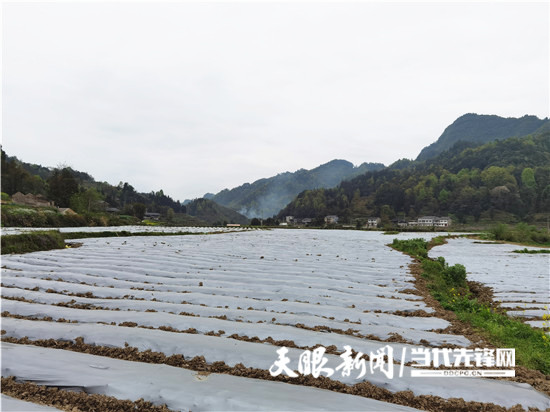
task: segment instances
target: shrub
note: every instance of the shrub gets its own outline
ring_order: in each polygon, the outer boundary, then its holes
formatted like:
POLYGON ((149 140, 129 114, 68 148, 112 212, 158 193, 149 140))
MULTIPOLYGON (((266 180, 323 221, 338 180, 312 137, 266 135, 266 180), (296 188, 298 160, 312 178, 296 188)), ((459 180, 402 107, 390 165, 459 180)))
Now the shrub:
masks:
POLYGON ((510 230, 508 225, 501 223, 500 223, 490 229, 490 232, 494 237, 495 240, 506 240, 510 235, 510 230))
POLYGON ((460 264, 456 264, 452 266, 446 265, 446 266, 443 272, 443 275, 446 281, 450 285, 456 286, 458 287, 466 285, 466 270, 464 266, 460 264))
POLYGON ((57 231, 46 231, 42 232, 35 232, 16 235, 6 235, 1 237, 1 254, 18 253, 25 253, 44 250, 61 249, 65 247, 65 243, 61 234, 57 231))

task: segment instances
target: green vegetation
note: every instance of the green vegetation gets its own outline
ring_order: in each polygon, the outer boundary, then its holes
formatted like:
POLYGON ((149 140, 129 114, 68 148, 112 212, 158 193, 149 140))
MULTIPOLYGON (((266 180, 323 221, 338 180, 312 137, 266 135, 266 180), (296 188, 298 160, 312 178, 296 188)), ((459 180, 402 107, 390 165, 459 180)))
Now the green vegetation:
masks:
POLYGON ((499 312, 487 305, 479 302, 471 292, 466 281, 466 270, 461 264, 449 266, 442 257, 434 260, 427 257, 429 248, 444 241, 444 238, 434 238, 435 242, 428 243, 422 239, 401 240, 395 239, 391 246, 419 260, 423 271, 422 275, 433 297, 440 302, 443 308, 454 312, 461 321, 471 325, 490 342, 497 347, 516 349, 516 364, 541 371, 546 374, 550 374, 550 340, 544 332, 537 330, 522 322, 499 312))
POLYGON ((69 227, 92 226, 109 226, 132 225, 139 223, 138 219, 132 216, 98 213, 87 213, 83 215, 70 214, 62 215, 57 208, 49 207, 34 207, 9 204, 4 204, 1 210, 2 227, 69 227))
POLYGON ((485 226, 489 222, 493 222, 546 221, 550 207, 550 131, 542 134, 491 142, 480 146, 460 142, 450 150, 425 161, 401 162, 379 171, 369 172, 348 181, 343 181, 337 188, 308 190, 301 193, 278 214, 279 219, 289 215, 299 218, 338 215, 341 223, 346 224, 372 216, 380 216, 382 227, 388 227, 393 219, 415 219, 421 216, 451 216, 455 226, 462 224, 485 226))
POLYGON ((550 250, 549 249, 545 249, 529 250, 526 248, 525 248, 521 250, 514 250, 513 253, 535 254, 550 254, 550 250))
POLYGON ((484 144, 493 141, 497 139, 504 140, 511 137, 523 136, 534 133, 544 128, 549 123, 547 119, 539 119, 535 116, 525 116, 521 118, 504 118, 493 115, 464 114, 449 126, 445 130, 436 142, 424 148, 419 155, 417 160, 425 160, 432 158, 445 151, 451 149, 453 145, 460 141, 484 144))
MULTIPOLYGON (((25 163, 14 157, 9 157, 2 149, 1 154, 1 191, 10 197, 19 192, 27 194, 41 195, 54 202, 57 207, 64 208, 70 208, 75 212, 83 216, 86 222, 75 222, 71 226, 82 226, 93 223, 94 216, 102 215, 106 218, 112 214, 130 215, 142 220, 144 212, 160 213, 163 218, 167 218, 172 213, 185 213, 185 206, 179 202, 164 194, 163 190, 147 193, 138 193, 130 184, 121 182, 116 187, 105 182, 96 182, 93 177, 86 173, 75 170, 69 167, 51 168, 25 163), (107 213, 107 208, 116 208, 118 212, 107 213)), ((3 226, 8 226, 9 222, 3 222, 3 226)), ((6 200, 3 194, 2 201, 6 200)))
POLYGON ((1 254, 20 253, 24 253, 55 249, 62 249, 66 247, 64 239, 58 231, 41 231, 39 232, 35 232, 16 235, 9 235, 1 236, 1 254))
POLYGON ((188 225, 199 226, 230 223, 248 224, 248 219, 236 212, 216 204, 212 200, 198 199, 189 204, 189 214, 185 205, 164 194, 163 190, 149 193, 138 193, 130 184, 120 182, 117 187, 104 182, 97 182, 89 174, 66 167, 51 169, 22 162, 16 158, 7 156, 2 150, 2 226, 37 227, 113 226, 142 224, 152 226, 162 223, 175 226, 188 225), (40 195, 55 203, 55 207, 39 207, 10 204, 10 195, 17 193, 40 195), (63 215, 58 208, 71 208, 75 214, 70 211, 63 215), (152 220, 146 213, 158 213, 158 220, 152 220))
POLYGON ((412 257, 416 257, 427 258, 428 254, 427 243, 424 239, 420 238, 405 240, 394 239, 391 246, 396 249, 409 255, 412 257))
POLYGON ((492 227, 489 232, 482 235, 481 238, 489 240, 503 241, 507 242, 518 243, 529 245, 545 245, 550 246, 550 233, 546 230, 538 229, 534 226, 523 223, 519 223, 513 227, 501 223, 492 227))
POLYGON ((222 206, 211 200, 202 198, 200 199, 196 199, 186 205, 188 214, 192 216, 208 223, 209 224, 217 226, 224 226, 228 223, 232 223, 244 225, 247 225, 249 222, 248 218, 226 207, 222 206))
POLYGON ((268 218, 276 214, 302 191, 310 189, 334 187, 344 180, 349 179, 369 171, 380 170, 386 167, 380 163, 364 163, 357 167, 345 160, 334 160, 310 170, 301 169, 295 172, 281 173, 275 176, 258 180, 251 184, 247 183, 232 189, 225 189, 216 194, 207 194, 203 197, 213 200, 219 204, 240 212, 248 217, 268 218))

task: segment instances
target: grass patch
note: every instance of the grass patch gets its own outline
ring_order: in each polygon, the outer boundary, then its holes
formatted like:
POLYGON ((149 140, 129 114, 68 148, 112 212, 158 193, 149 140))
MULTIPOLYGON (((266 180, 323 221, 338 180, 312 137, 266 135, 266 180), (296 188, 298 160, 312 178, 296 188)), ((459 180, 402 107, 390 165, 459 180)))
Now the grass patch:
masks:
POLYGON ((394 239, 392 245, 393 248, 405 253, 413 257, 427 258, 428 249, 427 248, 428 242, 421 238, 414 238, 416 239, 404 240, 394 239))
POLYGON ((55 249, 62 249, 66 247, 63 236, 57 231, 40 231, 38 232, 34 232, 15 235, 6 235, 1 237, 1 254, 20 253, 25 253, 55 249))
POLYGON ((432 259, 427 257, 429 249, 434 246, 446 242, 442 236, 429 243, 422 239, 401 240, 395 239, 390 246, 420 260, 423 271, 422 276, 426 279, 431 295, 440 302, 443 308, 454 312, 461 321, 471 325, 490 342, 497 347, 504 348, 515 348, 516 358, 516 364, 540 371, 546 374, 550 374, 550 339, 545 333, 506 315, 498 312, 489 306, 478 302, 469 289, 466 279, 466 268, 459 264, 449 267, 444 258, 432 259))
POLYGON ((519 223, 514 226, 501 223, 494 226, 487 232, 479 235, 480 240, 503 241, 511 243, 516 243, 528 246, 550 246, 550 232, 542 229, 538 229, 534 226, 523 223, 519 223))
POLYGON ((546 254, 550 254, 550 250, 548 249, 538 249, 534 250, 532 249, 530 250, 526 248, 523 248, 525 249, 511 251, 514 253, 534 254, 541 254, 539 253, 546 254))

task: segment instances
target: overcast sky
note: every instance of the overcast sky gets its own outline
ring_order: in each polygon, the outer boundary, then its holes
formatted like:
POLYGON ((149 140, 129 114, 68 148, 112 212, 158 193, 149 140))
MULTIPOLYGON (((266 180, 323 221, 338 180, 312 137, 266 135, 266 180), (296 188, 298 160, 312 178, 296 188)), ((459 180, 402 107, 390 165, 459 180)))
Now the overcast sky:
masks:
POLYGON ((190 2, 2 3, 2 149, 28 162, 54 166, 64 163, 114 185, 126 180, 139 191, 162 190, 176 199, 193 198, 287 171, 312 168, 336 158, 358 163, 367 162, 391 163, 401 157, 415 158, 423 147, 435 141, 447 126, 464 113, 494 114, 517 118, 526 114, 549 117, 549 3, 486 3, 278 2, 190 2))

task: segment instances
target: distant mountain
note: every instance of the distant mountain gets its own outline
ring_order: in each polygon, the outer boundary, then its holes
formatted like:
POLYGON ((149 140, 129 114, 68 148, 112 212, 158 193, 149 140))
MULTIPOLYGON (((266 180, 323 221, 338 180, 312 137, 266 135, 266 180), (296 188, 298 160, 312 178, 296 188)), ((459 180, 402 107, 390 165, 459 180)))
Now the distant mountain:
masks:
POLYGON ((216 224, 233 223, 246 225, 250 222, 246 217, 230 209, 220 205, 210 199, 200 198, 190 201, 186 206, 187 214, 206 222, 211 225, 216 224))
POLYGON ((538 117, 526 115, 520 118, 505 118, 494 115, 481 115, 469 113, 460 117, 447 127, 437 141, 426 147, 422 150, 416 160, 422 161, 432 158, 445 151, 451 149, 457 142, 469 142, 479 145, 493 141, 498 139, 503 140, 512 137, 518 137, 550 129, 550 121, 547 119, 539 119, 538 117))
POLYGON ((458 141, 451 149, 425 161, 401 161, 380 171, 370 172, 343 182, 335 188, 329 189, 308 190, 301 193, 278 214, 280 220, 289 215, 300 218, 312 218, 321 225, 325 215, 339 215, 341 223, 354 224, 364 224, 369 216, 378 216, 386 223, 395 218, 416 218, 423 215, 450 216, 457 222, 476 221, 483 219, 493 220, 495 216, 504 215, 513 220, 531 220, 536 215, 550 212, 550 131, 490 142, 480 146, 473 143, 458 141))
POLYGON ((345 160, 334 160, 310 170, 301 169, 293 173, 289 172, 279 174, 275 176, 258 180, 252 183, 247 183, 232 189, 225 189, 214 195, 207 193, 204 197, 212 200, 219 204, 237 211, 250 218, 255 217, 266 218, 276 214, 297 195, 304 190, 319 188, 330 188, 336 186, 342 181, 370 171, 384 169, 384 165, 380 163, 364 163, 357 167, 345 160))

